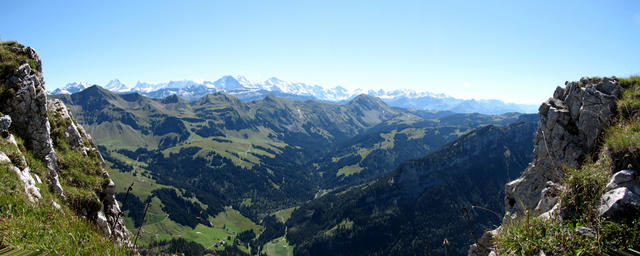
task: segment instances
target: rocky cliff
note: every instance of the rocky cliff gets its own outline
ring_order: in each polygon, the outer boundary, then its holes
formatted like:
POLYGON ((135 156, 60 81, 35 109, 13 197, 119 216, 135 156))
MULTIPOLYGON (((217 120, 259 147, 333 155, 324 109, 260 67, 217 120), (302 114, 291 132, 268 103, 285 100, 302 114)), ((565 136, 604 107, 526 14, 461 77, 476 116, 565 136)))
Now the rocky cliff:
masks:
POLYGON ((8 170, 15 172, 23 185, 25 194, 30 202, 36 203, 43 199, 38 184, 42 181, 36 169, 46 170, 46 186, 53 196, 48 203, 53 209, 63 212, 62 208, 69 207, 82 217, 95 224, 103 234, 121 246, 129 245, 129 233, 120 217, 121 212, 114 196, 116 186, 104 169, 104 161, 88 135, 75 121, 63 103, 58 100, 48 101, 42 74, 40 57, 33 49, 14 42, 1 42, 0 61, 0 111, 3 115, 0 119, 0 129, 3 137, 0 150, 0 163, 5 164, 8 170), (29 158, 35 158, 34 164, 38 166, 30 166, 29 158), (44 168, 38 168, 41 163, 44 168))
POLYGON ((621 86, 618 78, 583 78, 577 82, 566 82, 564 88, 558 87, 551 98, 543 103, 538 110, 540 119, 535 140, 534 159, 520 177, 506 184, 505 189, 505 216, 501 227, 485 233, 477 244, 472 245, 468 255, 495 255, 496 250, 503 254, 526 253, 523 249, 504 242, 514 240, 511 236, 522 222, 518 219, 526 219, 526 226, 530 229, 539 228, 530 224, 530 216, 537 216, 537 225, 545 227, 535 240, 539 240, 539 245, 532 247, 536 254, 540 252, 564 254, 555 249, 563 246, 571 252, 578 251, 600 253, 608 251, 607 242, 601 242, 606 234, 608 227, 602 224, 608 221, 623 228, 634 224, 622 221, 616 216, 638 216, 640 207, 638 179, 635 171, 621 169, 633 167, 623 157, 634 145, 625 148, 613 153, 610 144, 611 127, 625 126, 625 119, 620 114, 618 103, 625 90, 634 90, 638 88, 621 86), (571 234, 579 234, 581 245, 557 245, 561 239, 555 242, 542 242, 549 235, 558 230, 563 230, 563 236, 573 238, 571 234))
POLYGON ((616 112, 616 101, 620 95, 621 87, 616 84, 614 79, 590 79, 584 78, 577 82, 567 83, 565 88, 557 87, 552 98, 543 103, 539 109, 540 119, 535 141, 534 159, 519 179, 509 182, 506 186, 505 210, 507 216, 516 217, 524 210, 534 210, 540 213, 544 213, 552 209, 557 203, 554 195, 560 181, 568 168, 578 169, 586 154, 591 154, 595 153, 604 130, 610 123, 616 112))

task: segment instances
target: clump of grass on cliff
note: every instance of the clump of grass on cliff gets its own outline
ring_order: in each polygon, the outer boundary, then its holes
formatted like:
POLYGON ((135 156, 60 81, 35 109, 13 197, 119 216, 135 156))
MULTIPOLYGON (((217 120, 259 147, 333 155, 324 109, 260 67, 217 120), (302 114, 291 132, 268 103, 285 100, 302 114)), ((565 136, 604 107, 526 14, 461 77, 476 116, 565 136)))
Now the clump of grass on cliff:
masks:
MULTIPOLYGON (((61 204, 62 211, 55 210, 52 205, 54 197, 48 190, 46 183, 38 184, 42 197, 37 203, 30 203, 16 174, 8 169, 8 164, 0 164, 0 206, 0 247, 8 247, 30 251, 37 255, 128 255, 128 250, 116 246, 107 238, 102 236, 95 225, 76 215, 68 206, 61 204)), ((26 151, 22 151, 26 157, 26 161, 32 172, 44 179, 47 172, 45 165, 26 151)), ((7 142, 2 137, 0 141, 7 142)))
POLYGON ((18 89, 17 87, 13 87, 3 82, 6 79, 17 70, 20 65, 25 61, 30 65, 32 72, 39 74, 39 70, 40 68, 37 61, 29 57, 28 54, 21 51, 13 51, 12 48, 21 48, 22 46, 15 41, 8 41, 4 42, 0 41, 0 102, 4 102, 6 99, 11 98, 15 95, 18 89))
POLYGON ((58 163, 61 170, 60 174, 60 180, 66 196, 68 197, 69 205, 79 213, 84 214, 83 210, 89 215, 93 215, 103 208, 103 204, 98 197, 104 187, 109 183, 109 179, 102 174, 101 162, 95 154, 89 154, 85 156, 78 150, 71 149, 66 141, 65 134, 66 127, 70 125, 69 120, 63 119, 59 113, 55 112, 49 112, 49 120, 51 128, 51 136, 58 158, 58 163))
POLYGON ((542 251, 556 255, 588 255, 614 253, 626 248, 640 248, 640 217, 628 223, 618 223, 599 218, 597 209, 612 170, 619 168, 612 158, 622 155, 640 158, 640 120, 640 76, 636 76, 625 79, 620 79, 618 83, 624 88, 618 102, 618 117, 605 131, 602 144, 603 149, 594 161, 590 156, 584 157, 587 159, 580 169, 569 171, 563 182, 563 186, 560 197, 564 220, 560 221, 556 219, 546 220, 528 216, 513 220, 510 224, 505 226, 503 232, 496 237, 496 245, 499 255, 537 255, 542 251), (590 232, 579 233, 577 228, 587 228, 590 232))
POLYGON ((14 72, 21 65, 23 61, 27 61, 31 68, 33 72, 38 72, 39 67, 37 61, 31 58, 29 58, 28 54, 21 52, 15 52, 11 49, 17 47, 21 48, 21 45, 15 41, 7 41, 3 42, 0 42, 0 78, 6 78, 6 76, 14 72))
POLYGON ((625 79, 620 79, 618 84, 624 88, 622 92, 621 98, 617 102, 618 107, 618 111, 622 119, 631 119, 635 115, 640 114, 640 76, 635 76, 625 79))
POLYGON ((564 218, 571 218, 572 221, 579 222, 593 222, 598 218, 598 214, 597 210, 594 206, 598 205, 607 183, 609 176, 608 172, 612 167, 611 158, 603 154, 597 162, 593 162, 590 157, 586 157, 586 161, 579 170, 569 170, 569 172, 562 182, 563 188, 560 193, 560 199, 561 205, 565 214, 564 218))

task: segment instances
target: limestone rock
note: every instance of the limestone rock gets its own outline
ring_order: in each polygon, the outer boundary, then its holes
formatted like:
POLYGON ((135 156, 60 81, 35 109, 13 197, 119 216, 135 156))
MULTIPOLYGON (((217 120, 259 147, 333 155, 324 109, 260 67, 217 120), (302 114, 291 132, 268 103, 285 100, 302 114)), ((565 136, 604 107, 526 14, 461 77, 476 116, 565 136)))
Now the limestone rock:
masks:
POLYGON ((599 209, 599 213, 601 217, 623 220, 640 214, 640 182, 638 174, 635 170, 622 170, 612 175, 608 184, 605 189, 605 193, 601 199, 601 204, 599 209))
POLYGON ((605 192, 621 187, 625 187, 629 189, 636 194, 640 195, 640 181, 636 171, 634 170, 621 170, 613 175, 610 180, 605 189, 605 192))
POLYGON ((7 131, 11 124, 11 117, 7 115, 4 115, 0 117, 0 132, 3 132, 7 131))
POLYGON ((61 208, 61 207, 57 202, 53 201, 52 202, 51 204, 53 208, 59 211, 63 210, 61 208))
POLYGON ((615 83, 615 79, 606 78, 600 79, 592 79, 584 78, 579 82, 567 82, 565 88, 558 87, 551 98, 542 104, 539 109, 540 122, 534 143, 534 159, 520 177, 506 185, 505 209, 508 216, 514 217, 518 215, 524 210, 534 210, 538 213, 548 212, 555 205, 554 200, 547 182, 559 183, 564 173, 567 168, 578 168, 582 156, 587 153, 593 153, 596 149, 596 144, 616 110, 616 101, 622 88, 615 83))
POLYGON ((102 210, 97 213, 96 222, 98 225, 100 229, 105 236, 111 236, 111 230, 108 222, 104 212, 102 210))
MULTIPOLYGON (((60 171, 51 135, 51 126, 50 121, 61 121, 54 124, 64 123, 64 140, 70 145, 73 150, 78 150, 88 157, 96 156, 101 163, 93 173, 101 173, 108 178, 108 174, 104 169, 104 161, 90 137, 81 126, 77 125, 71 114, 63 103, 58 100, 48 101, 42 75, 40 58, 34 50, 29 47, 19 45, 10 49, 11 51, 24 53, 37 63, 34 68, 25 61, 13 72, 6 77, 0 78, 0 84, 13 89, 16 93, 10 96, 0 103, 0 112, 8 115, 0 118, 0 131, 4 131, 11 125, 12 131, 24 140, 24 146, 37 158, 43 161, 48 172, 46 180, 49 188, 57 198, 51 201, 52 208, 62 210, 56 200, 66 200, 58 175, 60 171)), ((104 208, 89 217, 87 211, 79 210, 84 216, 97 224, 104 234, 122 246, 130 246, 129 233, 124 224, 121 211, 115 200, 115 184, 110 179, 110 183, 101 188, 96 188, 104 208)), ((19 178, 25 185, 25 190, 32 201, 37 200, 40 196, 39 191, 35 185, 40 178, 31 174, 24 157, 9 157, 4 153, 0 151, 0 162, 10 163, 10 169, 18 174, 19 178)), ((5 139, 16 147, 18 147, 12 134, 5 139)))
POLYGON ((626 187, 621 187, 614 189, 607 192, 602 196, 601 203, 599 210, 599 215, 602 217, 620 220, 635 218, 640 214, 640 195, 634 193, 626 187))
MULTIPOLYGON (((578 82, 566 82, 564 88, 557 87, 552 96, 539 107, 539 115, 540 119, 534 142, 534 159, 520 177, 506 184, 505 189, 505 217, 502 224, 507 226, 509 218, 515 218, 525 211, 530 211, 542 218, 550 219, 559 217, 560 203, 558 199, 561 181, 566 171, 571 168, 576 169, 580 167, 581 159, 585 154, 593 153, 597 150, 599 141, 604 131, 616 113, 616 102, 622 89, 617 83, 617 78, 590 79, 584 77, 578 82)), ((627 187, 617 188, 608 192, 602 200, 601 214, 614 215, 621 205, 635 207, 634 201, 637 196, 628 189, 627 187)), ((627 173, 619 175, 618 180, 628 180, 627 173)))
POLYGON ((558 202, 558 196, 561 190, 561 186, 558 184, 551 181, 546 181, 545 188, 541 190, 540 200, 535 208, 536 212, 544 212, 543 209, 552 209, 558 202))
POLYGON ((29 201, 34 203, 38 201, 41 197, 40 190, 36 187, 36 183, 32 176, 31 176, 29 167, 24 168, 26 169, 21 170, 17 167, 13 165, 9 165, 8 169, 16 173, 19 179, 23 184, 24 190, 26 194, 29 201))
POLYGON ((0 151, 0 163, 11 163, 11 161, 8 157, 4 152, 0 151))
POLYGON ((13 129, 24 141, 27 148, 32 151, 35 157, 41 159, 45 164, 48 170, 47 183, 54 194, 63 199, 65 198, 58 177, 57 157, 53 147, 50 135, 50 126, 48 118, 46 101, 47 97, 43 79, 41 74, 41 62, 39 56, 29 47, 20 46, 12 48, 12 51, 20 51, 29 55, 37 64, 36 70, 32 70, 30 65, 25 62, 11 75, 2 82, 6 86, 13 88, 17 88, 15 95, 4 102, 0 102, 0 112, 7 114, 11 117, 13 129))

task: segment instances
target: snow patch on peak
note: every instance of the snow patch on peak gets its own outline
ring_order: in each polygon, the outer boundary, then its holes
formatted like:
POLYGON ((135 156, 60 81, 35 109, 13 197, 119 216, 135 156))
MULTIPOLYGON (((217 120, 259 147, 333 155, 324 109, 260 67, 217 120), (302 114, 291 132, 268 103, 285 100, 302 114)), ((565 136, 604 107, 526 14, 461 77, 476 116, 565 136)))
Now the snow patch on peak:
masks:
POLYGON ((89 87, 88 83, 85 81, 78 81, 70 83, 69 83, 64 86, 65 87, 58 88, 51 92, 49 93, 54 94, 71 94, 82 91, 83 90, 89 87))
POLYGON ((131 91, 131 89, 126 86, 126 85, 122 83, 117 79, 113 79, 115 80, 112 80, 104 86, 104 88, 114 92, 120 93, 127 92, 131 91))
MULTIPOLYGON (((111 81, 104 87, 117 93, 137 92, 151 98, 163 98, 174 94, 188 100, 195 100, 207 94, 221 92, 233 95, 244 101, 248 101, 263 98, 268 95, 275 95, 281 97, 287 97, 295 100, 314 99, 332 102, 345 102, 352 99, 361 94, 366 94, 380 98, 389 105, 397 107, 431 110, 445 110, 464 113, 477 112, 488 114, 492 114, 508 112, 535 112, 538 106, 528 105, 508 104, 498 100, 468 100, 458 99, 441 93, 437 94, 429 92, 406 89, 385 90, 381 89, 374 90, 350 89, 338 85, 332 88, 326 88, 319 85, 285 81, 275 77, 269 78, 261 82, 253 82, 242 76, 234 76, 226 75, 214 81, 196 81, 190 80, 172 81, 161 83, 148 83, 138 81, 135 87, 129 89, 117 79, 111 81)), ((70 94, 81 91, 89 86, 86 82, 75 82, 52 92, 52 94, 70 94)))

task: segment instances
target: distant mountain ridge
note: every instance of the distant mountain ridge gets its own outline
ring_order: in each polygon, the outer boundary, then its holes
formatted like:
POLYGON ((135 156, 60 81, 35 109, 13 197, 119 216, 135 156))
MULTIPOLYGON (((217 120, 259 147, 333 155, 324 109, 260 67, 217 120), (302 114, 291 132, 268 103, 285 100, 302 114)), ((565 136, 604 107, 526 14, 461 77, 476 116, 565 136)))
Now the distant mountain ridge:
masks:
MULTIPOLYGON (((532 113, 537 111, 537 105, 532 105, 508 103, 498 100, 477 100, 473 99, 467 100, 455 98, 444 94, 437 94, 406 89, 400 90, 365 90, 361 89, 349 90, 340 86, 329 88, 304 83, 284 81, 274 77, 268 79, 262 82, 252 82, 241 76, 224 76, 214 82, 208 81, 199 82, 187 80, 158 83, 151 83, 139 82, 132 88, 128 87, 117 79, 111 81, 102 87, 106 89, 120 94, 136 92, 151 98, 164 98, 171 95, 176 95, 188 101, 194 101, 206 94, 220 92, 231 94, 245 102, 261 99, 268 95, 278 96, 298 101, 302 101, 311 99, 335 103, 345 103, 360 94, 366 94, 380 98, 390 106, 422 110, 450 111, 460 113, 500 114, 510 112, 532 113)), ((84 90, 90 86, 85 82, 74 82, 50 92, 50 94, 72 94, 84 90)))

